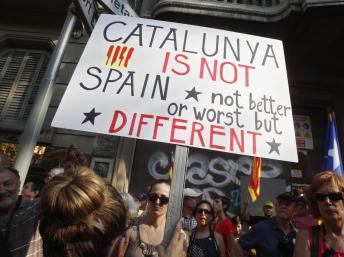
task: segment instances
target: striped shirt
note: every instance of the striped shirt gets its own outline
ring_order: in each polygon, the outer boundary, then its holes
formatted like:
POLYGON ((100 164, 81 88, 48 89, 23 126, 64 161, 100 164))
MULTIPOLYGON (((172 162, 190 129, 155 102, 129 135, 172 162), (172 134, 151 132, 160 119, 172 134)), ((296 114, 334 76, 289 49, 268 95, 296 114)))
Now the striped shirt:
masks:
POLYGON ((42 241, 38 229, 38 210, 39 200, 30 201, 32 200, 22 200, 19 206, 15 211, 12 218, 9 228, 7 232, 7 222, 0 220, 0 230, 4 238, 8 235, 7 245, 12 257, 43 257, 42 241))

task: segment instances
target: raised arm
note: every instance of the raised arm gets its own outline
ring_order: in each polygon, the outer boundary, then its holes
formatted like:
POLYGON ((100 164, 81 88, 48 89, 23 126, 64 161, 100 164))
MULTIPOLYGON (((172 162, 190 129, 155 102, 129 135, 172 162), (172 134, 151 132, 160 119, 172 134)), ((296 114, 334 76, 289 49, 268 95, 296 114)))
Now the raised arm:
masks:
POLYGON ((250 214, 249 212, 248 201, 247 196, 243 201, 243 210, 242 217, 245 222, 249 222, 249 218, 250 214))
POLYGON ((310 246, 308 238, 308 230, 306 229, 302 229, 304 230, 299 231, 297 235, 294 251, 293 257, 310 257, 310 246))

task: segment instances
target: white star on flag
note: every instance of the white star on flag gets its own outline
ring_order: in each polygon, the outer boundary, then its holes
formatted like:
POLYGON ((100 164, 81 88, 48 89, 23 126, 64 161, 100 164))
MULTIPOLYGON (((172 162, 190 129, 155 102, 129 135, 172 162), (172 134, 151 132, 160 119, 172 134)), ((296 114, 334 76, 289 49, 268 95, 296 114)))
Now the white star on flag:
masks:
POLYGON ((330 149, 329 148, 328 155, 331 156, 333 159, 333 165, 335 171, 340 165, 340 160, 338 154, 338 148, 336 140, 334 140, 333 144, 334 148, 330 149))
POLYGON ((327 151, 325 151, 324 162, 324 170, 334 171, 336 173, 340 175, 344 175, 344 171, 342 163, 340 148, 339 142, 338 140, 337 131, 334 113, 329 113, 329 119, 327 133, 326 143, 326 147, 327 151))

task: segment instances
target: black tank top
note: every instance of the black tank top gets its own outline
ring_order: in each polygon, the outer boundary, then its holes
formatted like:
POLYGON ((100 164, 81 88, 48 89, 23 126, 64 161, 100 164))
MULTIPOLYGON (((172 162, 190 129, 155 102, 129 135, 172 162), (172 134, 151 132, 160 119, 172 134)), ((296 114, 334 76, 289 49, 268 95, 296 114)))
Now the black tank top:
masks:
POLYGON ((217 243, 215 239, 214 232, 212 231, 211 230, 209 236, 205 238, 197 239, 195 237, 195 232, 194 230, 191 236, 188 251, 188 257, 220 257, 218 252, 218 247, 217 243))

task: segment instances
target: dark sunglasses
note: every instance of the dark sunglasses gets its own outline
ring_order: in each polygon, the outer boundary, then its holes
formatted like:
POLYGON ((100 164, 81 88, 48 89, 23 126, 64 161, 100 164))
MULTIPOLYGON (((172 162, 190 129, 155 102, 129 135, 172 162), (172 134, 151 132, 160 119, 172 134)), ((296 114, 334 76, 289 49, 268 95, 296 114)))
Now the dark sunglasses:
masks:
POLYGON ((205 209, 199 208, 197 210, 197 214, 202 214, 203 212, 207 215, 211 214, 211 211, 209 209, 205 209))
POLYGON ((315 199, 318 201, 325 201, 327 197, 333 202, 336 202, 340 200, 343 200, 342 192, 332 192, 334 193, 325 194, 319 193, 315 193, 315 199))
POLYGON ((160 204, 161 205, 163 205, 168 204, 169 200, 169 197, 167 197, 163 195, 159 195, 155 193, 152 193, 148 195, 148 200, 151 202, 157 203, 156 202, 159 198, 160 204))

